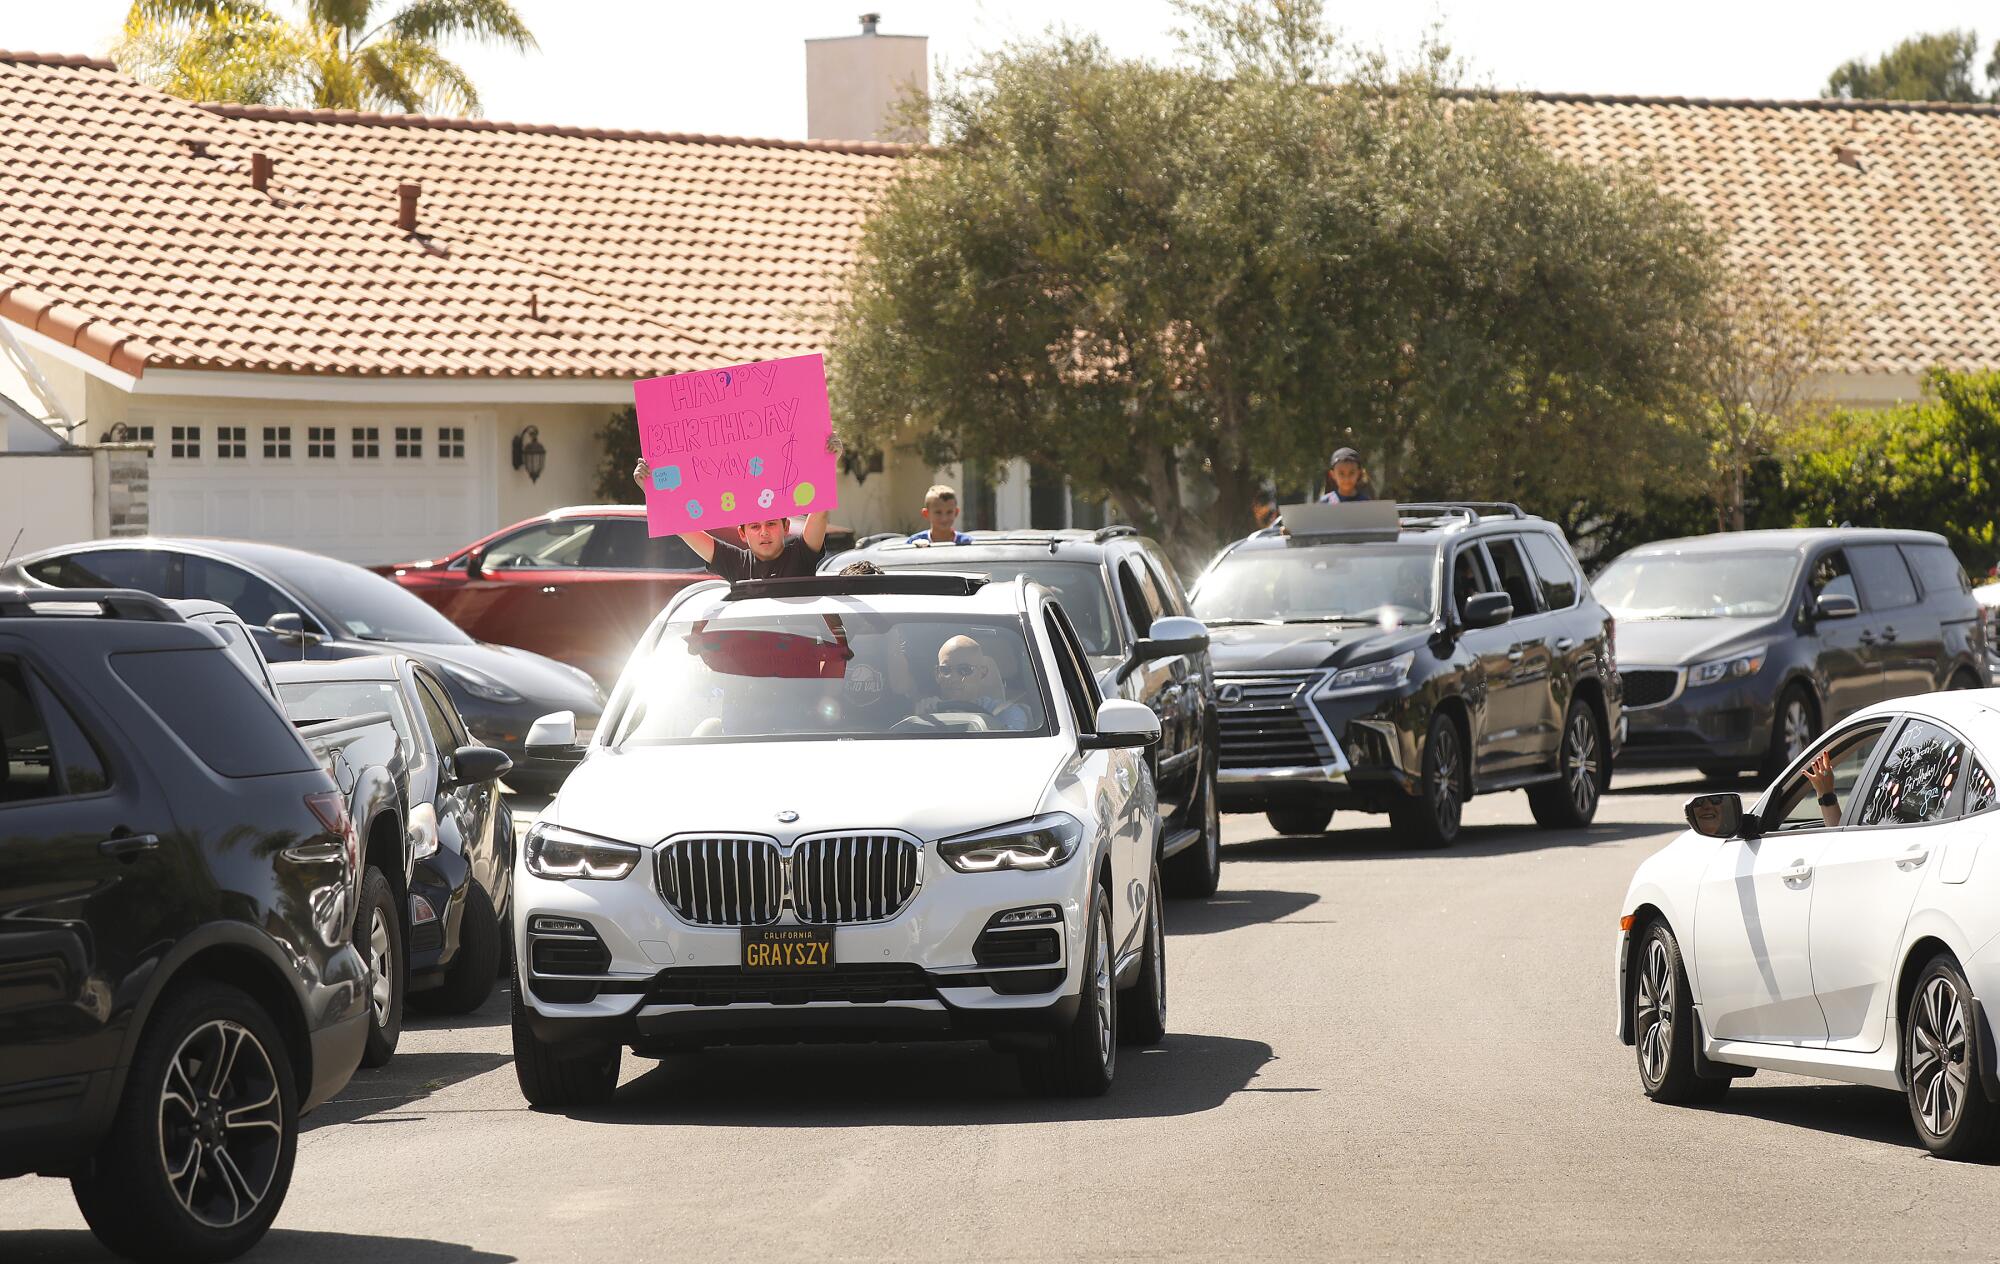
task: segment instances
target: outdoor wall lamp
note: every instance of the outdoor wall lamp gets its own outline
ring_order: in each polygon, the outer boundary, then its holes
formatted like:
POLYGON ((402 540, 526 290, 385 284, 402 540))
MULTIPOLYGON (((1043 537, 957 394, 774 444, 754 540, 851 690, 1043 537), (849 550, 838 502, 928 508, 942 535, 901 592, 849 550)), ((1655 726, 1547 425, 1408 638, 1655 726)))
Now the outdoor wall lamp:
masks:
POLYGON ((546 458, 546 449, 539 439, 538 426, 528 425, 512 439, 512 463, 515 470, 525 469, 531 481, 536 482, 545 468, 546 458))

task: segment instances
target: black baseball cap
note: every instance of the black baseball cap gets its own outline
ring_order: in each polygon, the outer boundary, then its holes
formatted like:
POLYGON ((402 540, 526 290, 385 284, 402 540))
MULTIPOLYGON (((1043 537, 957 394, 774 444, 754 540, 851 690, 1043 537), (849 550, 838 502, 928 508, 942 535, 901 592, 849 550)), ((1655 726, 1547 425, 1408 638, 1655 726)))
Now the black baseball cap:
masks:
POLYGON ((1361 463, 1360 455, 1357 450, 1351 447, 1341 447, 1333 452, 1327 463, 1329 469, 1343 461, 1353 461, 1357 464, 1361 463))

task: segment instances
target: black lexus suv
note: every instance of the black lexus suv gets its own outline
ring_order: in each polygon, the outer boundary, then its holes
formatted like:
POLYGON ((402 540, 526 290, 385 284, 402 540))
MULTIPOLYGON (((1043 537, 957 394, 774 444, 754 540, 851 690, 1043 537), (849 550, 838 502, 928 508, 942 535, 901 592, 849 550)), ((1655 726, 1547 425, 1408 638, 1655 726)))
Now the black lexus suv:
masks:
POLYGON ((1217 890, 1221 868, 1217 726, 1206 634, 1191 612, 1187 595, 1161 547, 1126 524, 1096 529, 986 531, 969 533, 969 544, 932 544, 895 535, 870 537, 856 550, 826 557, 819 570, 830 574, 863 560, 889 570, 923 568, 977 573, 1006 579, 1023 575, 1055 592, 1084 646, 1103 696, 1144 702, 1159 716, 1162 736, 1152 755, 1162 822, 1161 878, 1169 895, 1206 898, 1217 890))
POLYGON ((265 692, 230 658, 221 635, 149 595, 128 591, 0 589, 0 1138, 0 1174, 68 1177, 83 1217, 106 1246, 129 1256, 202 1260, 232 1259, 258 1241, 277 1213, 290 1179, 301 1115, 339 1092, 358 1064, 368 1028, 367 969, 349 940, 357 893, 357 844, 342 794, 265 692))
POLYGON ((1314 522, 1270 527, 1224 549, 1194 585, 1193 610, 1211 629, 1221 740, 1220 794, 1224 811, 1264 811, 1274 829, 1287 834, 1323 833, 1336 807, 1388 813, 1400 842, 1410 846, 1446 846, 1458 835, 1464 801, 1474 794, 1522 787, 1544 827, 1578 827, 1592 820, 1623 735, 1611 616, 1596 602, 1558 528, 1509 504, 1456 502, 1313 510, 1314 522))

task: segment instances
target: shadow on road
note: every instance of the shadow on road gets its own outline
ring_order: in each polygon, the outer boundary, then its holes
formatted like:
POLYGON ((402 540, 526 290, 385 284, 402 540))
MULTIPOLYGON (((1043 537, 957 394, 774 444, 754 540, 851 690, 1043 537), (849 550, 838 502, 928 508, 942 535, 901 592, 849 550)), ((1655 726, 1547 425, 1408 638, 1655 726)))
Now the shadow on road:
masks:
POLYGON ((1338 828, 1321 836, 1274 836, 1224 845, 1224 860, 1288 861, 1330 861, 1503 856, 1563 847, 1586 846, 1655 836, 1678 823, 1597 823, 1583 829, 1552 831, 1533 826, 1466 826, 1452 847, 1440 849, 1413 849, 1402 846, 1389 828, 1338 828))
POLYGON ((1808 1130, 1921 1150, 1903 1094, 1880 1089, 1848 1085, 1774 1086, 1760 1089, 1751 1084, 1740 1083, 1732 1087, 1721 1103, 1709 1108, 1718 1113, 1765 1120, 1808 1130))
POLYGON ((1767 783, 1760 777, 1747 774, 1733 778, 1711 780, 1692 770, 1685 770, 1683 776, 1678 769, 1672 780, 1648 779, 1639 781, 1614 779, 1613 784, 1607 792, 1608 796, 1635 796, 1652 795, 1685 796, 1723 792, 1737 792, 1743 796, 1747 804, 1764 790, 1767 783))
POLYGON ((1290 891, 1256 890, 1237 891, 1224 889, 1204 901, 1173 901, 1166 905, 1166 923, 1170 936, 1217 933, 1254 925, 1279 921, 1318 902, 1320 898, 1317 894, 1290 891))
MULTIPOLYGON (((301 1132, 336 1124, 360 1122, 387 1111, 404 1109, 442 1089, 511 1063, 510 1056, 481 1052, 398 1052, 384 1068, 358 1070, 339 1095, 301 1121, 301 1132)), ((422 1116, 412 1115, 376 1121, 383 1126, 417 1123, 422 1116)))
MULTIPOLYGON (((511 1264, 517 1257, 429 1239, 273 1229, 247 1258, 266 1264, 347 1264, 362 1260, 394 1261, 398 1264, 511 1264)), ((82 1230, 0 1232, 0 1259, 12 1264, 91 1264, 122 1259, 102 1247, 89 1232, 82 1230)))
MULTIPOLYGON (((1012 1057, 981 1046, 952 1043, 857 1046, 837 1045, 729 1048, 673 1058, 624 1086, 611 1106, 574 1113, 579 1118, 614 1124, 773 1127, 955 1126, 1099 1119, 1165 1118, 1206 1112, 1248 1088, 1275 1055, 1263 1042, 1208 1035, 1170 1034, 1157 1049, 1120 1049, 1116 1082, 1106 1097, 1085 1099, 1052 1099, 1033 1096, 1023 1087, 1012 1057)), ((1318 1091, 1306 1086, 1270 1086, 1281 1091, 1318 1091)))

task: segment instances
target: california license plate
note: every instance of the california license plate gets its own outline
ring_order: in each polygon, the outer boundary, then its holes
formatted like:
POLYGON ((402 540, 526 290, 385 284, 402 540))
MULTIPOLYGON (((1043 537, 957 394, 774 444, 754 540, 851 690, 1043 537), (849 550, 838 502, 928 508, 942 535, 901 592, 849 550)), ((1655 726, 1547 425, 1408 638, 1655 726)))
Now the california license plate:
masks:
POLYGON ((748 971, 795 971, 829 969, 833 967, 833 931, 831 927, 781 926, 775 927, 743 928, 741 966, 748 971))

